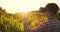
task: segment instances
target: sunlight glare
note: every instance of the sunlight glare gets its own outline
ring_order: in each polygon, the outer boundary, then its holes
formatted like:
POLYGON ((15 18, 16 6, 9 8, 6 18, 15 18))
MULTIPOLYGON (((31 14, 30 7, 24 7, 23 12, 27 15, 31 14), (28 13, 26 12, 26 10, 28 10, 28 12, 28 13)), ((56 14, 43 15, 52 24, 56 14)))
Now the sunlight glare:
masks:
POLYGON ((29 12, 29 7, 27 6, 23 6, 20 8, 20 12, 29 12))

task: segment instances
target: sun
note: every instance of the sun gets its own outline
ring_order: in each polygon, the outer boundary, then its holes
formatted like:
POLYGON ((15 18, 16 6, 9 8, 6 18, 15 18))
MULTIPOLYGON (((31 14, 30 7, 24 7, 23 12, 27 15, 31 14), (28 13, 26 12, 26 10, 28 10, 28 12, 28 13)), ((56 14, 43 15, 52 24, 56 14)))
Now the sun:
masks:
POLYGON ((29 7, 27 6, 23 6, 20 8, 20 12, 29 12, 29 7))

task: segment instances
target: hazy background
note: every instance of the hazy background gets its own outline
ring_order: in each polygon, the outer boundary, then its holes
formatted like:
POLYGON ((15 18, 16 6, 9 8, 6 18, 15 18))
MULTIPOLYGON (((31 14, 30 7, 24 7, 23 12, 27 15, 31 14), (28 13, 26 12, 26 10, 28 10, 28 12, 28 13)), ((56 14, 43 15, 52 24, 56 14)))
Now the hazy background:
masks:
POLYGON ((4 10, 5 8, 8 13, 17 13, 22 11, 21 8, 24 7, 28 7, 29 12, 30 11, 34 10, 38 10, 40 8, 38 7, 43 7, 48 3, 53 2, 58 4, 60 8, 60 0, 0 0, 0 5, 4 10))

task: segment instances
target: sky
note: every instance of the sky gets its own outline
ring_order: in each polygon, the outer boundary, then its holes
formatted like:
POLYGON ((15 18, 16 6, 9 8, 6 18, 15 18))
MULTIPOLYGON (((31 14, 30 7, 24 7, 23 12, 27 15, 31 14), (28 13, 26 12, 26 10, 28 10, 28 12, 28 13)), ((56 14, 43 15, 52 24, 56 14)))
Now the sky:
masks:
POLYGON ((57 3, 60 8, 60 2, 59 4, 60 0, 0 0, 0 8, 1 6, 4 10, 5 8, 7 12, 10 13, 18 13, 22 11, 26 10, 30 11, 37 10, 41 7, 45 7, 47 3, 57 3))

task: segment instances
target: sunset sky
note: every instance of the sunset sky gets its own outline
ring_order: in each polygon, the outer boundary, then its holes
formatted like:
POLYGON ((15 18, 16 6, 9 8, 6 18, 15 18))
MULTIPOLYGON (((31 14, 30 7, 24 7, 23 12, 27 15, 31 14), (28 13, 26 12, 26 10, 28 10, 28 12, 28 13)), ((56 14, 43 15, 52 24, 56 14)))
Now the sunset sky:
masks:
POLYGON ((38 7, 45 7, 46 4, 49 3, 53 2, 58 4, 59 8, 60 6, 60 0, 0 0, 0 8, 1 6, 4 10, 5 8, 7 12, 10 13, 17 13, 22 12, 28 10, 28 11, 37 10, 40 8, 38 7))

